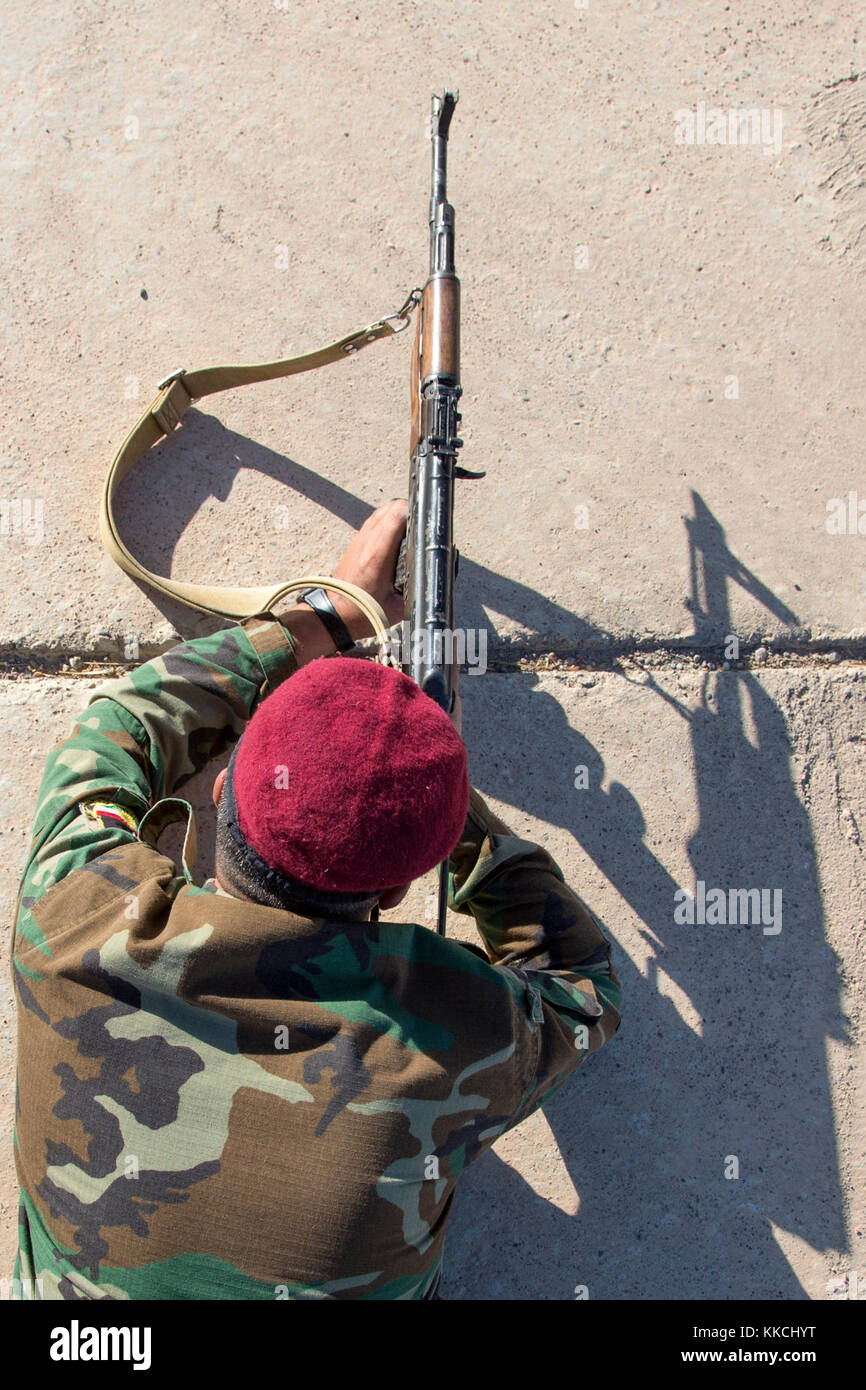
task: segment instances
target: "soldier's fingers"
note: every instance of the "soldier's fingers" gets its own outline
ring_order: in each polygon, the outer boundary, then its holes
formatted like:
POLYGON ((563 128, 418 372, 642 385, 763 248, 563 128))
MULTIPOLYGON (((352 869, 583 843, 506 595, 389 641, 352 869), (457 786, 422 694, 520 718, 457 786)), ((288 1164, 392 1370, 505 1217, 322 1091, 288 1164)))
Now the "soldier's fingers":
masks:
POLYGON ((405 523, 408 515, 408 500, 404 498, 395 498, 381 505, 372 512, 363 525, 367 528, 379 527, 390 528, 405 523))
POLYGON ((394 499, 373 513, 369 522, 375 523, 377 544, 381 546, 381 550, 385 564, 389 564, 392 575, 402 540, 405 534, 408 514, 408 503, 406 499, 394 499))

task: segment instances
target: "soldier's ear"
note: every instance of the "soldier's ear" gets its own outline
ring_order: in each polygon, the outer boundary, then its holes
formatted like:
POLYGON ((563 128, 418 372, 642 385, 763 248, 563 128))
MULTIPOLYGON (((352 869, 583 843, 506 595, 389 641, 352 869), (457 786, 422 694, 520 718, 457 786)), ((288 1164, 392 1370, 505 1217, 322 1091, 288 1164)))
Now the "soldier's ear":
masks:
POLYGON ((212 794, 214 805, 218 807, 221 799, 228 769, 224 768, 218 773, 213 785, 212 794))
POLYGON ((392 888, 385 891, 379 898, 379 906, 384 910, 388 910, 397 906, 406 896, 411 885, 405 885, 392 888))

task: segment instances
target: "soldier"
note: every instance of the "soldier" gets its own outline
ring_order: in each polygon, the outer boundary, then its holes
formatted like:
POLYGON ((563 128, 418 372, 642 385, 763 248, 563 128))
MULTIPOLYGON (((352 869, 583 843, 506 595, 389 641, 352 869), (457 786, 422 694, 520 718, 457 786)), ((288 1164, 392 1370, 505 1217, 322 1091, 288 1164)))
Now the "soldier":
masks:
MULTIPOLYGON (((186 643, 95 691, 71 734, 47 759, 18 906, 13 955, 19 1024, 16 1160, 21 1194, 17 1288, 39 1286, 45 1299, 420 1299, 437 1295, 446 1223, 458 1178, 497 1138, 540 1106, 619 1026, 620 989, 601 928, 543 849, 512 834, 468 782, 465 747, 455 724, 400 670, 334 654, 345 628, 357 640, 370 629, 353 604, 337 594, 326 619, 304 603, 186 643), (449 855, 449 906, 474 918, 484 948, 448 940, 417 924, 378 921, 378 909, 396 906, 409 884, 449 855), (232 759, 213 789, 219 807, 215 879, 195 885, 192 811, 176 793, 209 759, 234 744, 232 759), (156 846, 163 826, 180 817, 188 824, 181 871, 156 846)), ((395 624, 403 613, 392 579, 407 512, 404 500, 376 510, 353 540, 335 573, 373 594, 395 624)))

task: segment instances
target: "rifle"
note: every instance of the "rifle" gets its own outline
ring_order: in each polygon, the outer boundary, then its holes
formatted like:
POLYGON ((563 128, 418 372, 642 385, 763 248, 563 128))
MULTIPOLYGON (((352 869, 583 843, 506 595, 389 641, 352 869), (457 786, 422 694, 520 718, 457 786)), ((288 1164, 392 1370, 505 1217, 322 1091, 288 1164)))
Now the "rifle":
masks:
MULTIPOLYGON (((401 648, 401 668, 451 716, 457 696, 454 639, 454 592, 459 556, 453 540, 454 478, 479 476, 456 466, 456 455, 463 441, 458 437, 460 386, 460 284, 454 269, 454 210, 446 195, 447 141, 457 93, 433 96, 431 124, 432 170, 430 212, 430 272, 421 296, 410 370, 410 399, 411 411, 408 531, 398 557, 395 585, 404 596, 405 610, 401 648)), ((440 866, 436 931, 444 935, 447 904, 447 862, 440 866)))

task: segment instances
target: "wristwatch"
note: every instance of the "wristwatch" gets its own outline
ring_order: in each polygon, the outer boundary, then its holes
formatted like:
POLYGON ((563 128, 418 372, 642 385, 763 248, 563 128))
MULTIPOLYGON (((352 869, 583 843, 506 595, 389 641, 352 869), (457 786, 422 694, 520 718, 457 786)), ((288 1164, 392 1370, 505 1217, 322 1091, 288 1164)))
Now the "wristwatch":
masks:
POLYGON ((299 600, 305 602, 315 611, 334 642, 338 652, 345 653, 357 644, 323 587, 305 591, 298 596, 299 600))

